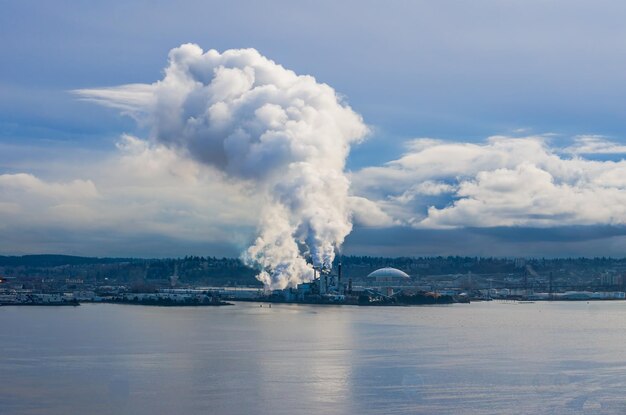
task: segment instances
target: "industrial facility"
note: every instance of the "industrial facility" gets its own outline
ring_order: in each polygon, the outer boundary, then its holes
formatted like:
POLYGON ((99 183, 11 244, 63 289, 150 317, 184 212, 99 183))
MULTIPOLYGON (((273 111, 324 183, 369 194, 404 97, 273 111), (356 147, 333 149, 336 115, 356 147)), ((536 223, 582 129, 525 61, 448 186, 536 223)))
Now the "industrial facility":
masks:
POLYGON ((313 281, 300 284, 296 287, 283 290, 275 290, 265 296, 267 301, 274 302, 289 302, 313 304, 395 305, 452 303, 457 302, 468 302, 462 297, 423 291, 416 286, 408 274, 396 268, 386 267, 373 271, 357 283, 351 278, 346 279, 342 277, 342 264, 338 263, 336 270, 315 268, 313 281))

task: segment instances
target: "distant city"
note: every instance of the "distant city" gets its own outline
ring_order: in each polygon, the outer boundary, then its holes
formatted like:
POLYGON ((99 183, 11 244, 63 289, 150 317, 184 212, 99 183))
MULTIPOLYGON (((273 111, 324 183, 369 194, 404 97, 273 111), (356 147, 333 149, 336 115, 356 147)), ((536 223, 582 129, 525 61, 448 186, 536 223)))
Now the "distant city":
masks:
POLYGON ((392 258, 361 256, 344 256, 336 260, 331 270, 316 270, 316 280, 281 290, 267 290, 255 277, 257 270, 245 266, 239 259, 191 256, 167 259, 101 258, 54 255, 28 255, 24 256, 0 256, 0 305, 77 305, 83 302, 106 302, 157 305, 227 305, 229 301, 286 302, 383 305, 428 304, 496 300, 538 301, 547 300, 621 300, 626 290, 626 258, 564 258, 560 259, 518 258, 440 257, 408 257, 392 258))

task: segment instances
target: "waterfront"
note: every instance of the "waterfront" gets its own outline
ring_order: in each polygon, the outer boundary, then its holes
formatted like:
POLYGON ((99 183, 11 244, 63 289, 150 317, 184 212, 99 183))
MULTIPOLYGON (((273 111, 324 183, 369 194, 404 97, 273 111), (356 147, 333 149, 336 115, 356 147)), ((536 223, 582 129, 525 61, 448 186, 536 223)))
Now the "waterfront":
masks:
POLYGON ((328 414, 497 413, 624 413, 626 409, 626 350, 623 345, 626 322, 626 301, 606 302, 476 303, 445 306, 373 308, 274 304, 271 308, 252 303, 238 303, 232 307, 188 308, 162 308, 90 303, 79 307, 0 307, 2 327, 0 334, 0 414, 164 414, 175 413, 200 414, 306 414, 315 412, 328 414))

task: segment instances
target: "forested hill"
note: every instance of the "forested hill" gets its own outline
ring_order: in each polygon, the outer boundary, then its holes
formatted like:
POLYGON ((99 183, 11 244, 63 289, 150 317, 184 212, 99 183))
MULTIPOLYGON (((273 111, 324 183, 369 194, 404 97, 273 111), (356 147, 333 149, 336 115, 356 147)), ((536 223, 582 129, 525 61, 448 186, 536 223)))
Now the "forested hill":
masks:
POLYGON ((141 261, 137 259, 127 258, 109 258, 87 257, 65 255, 47 254, 40 254, 36 255, 12 256, 0 256, 0 266, 5 266, 16 267, 20 266, 29 267, 52 267, 72 265, 108 264, 141 261))
MULTIPOLYGON (((563 270, 575 270, 579 271, 611 269, 626 272, 626 258, 575 258, 539 259, 462 257, 458 256, 436 257, 399 257, 395 258, 364 256, 343 256, 336 259, 335 263, 342 262, 344 275, 348 277, 363 277, 373 270, 384 267, 392 267, 400 269, 413 276, 467 273, 483 274, 520 272, 530 266, 534 270, 540 272, 563 270)), ((119 273, 124 274, 123 270, 138 269, 148 278, 165 278, 177 272, 184 278, 194 279, 206 277, 233 278, 244 275, 249 280, 257 271, 245 265, 240 259, 193 256, 178 258, 145 259, 137 258, 104 258, 63 255, 26 255, 24 256, 0 256, 0 267, 7 271, 20 268, 27 274, 37 274, 47 269, 67 268, 85 276, 95 271, 106 269, 108 273, 119 273)))

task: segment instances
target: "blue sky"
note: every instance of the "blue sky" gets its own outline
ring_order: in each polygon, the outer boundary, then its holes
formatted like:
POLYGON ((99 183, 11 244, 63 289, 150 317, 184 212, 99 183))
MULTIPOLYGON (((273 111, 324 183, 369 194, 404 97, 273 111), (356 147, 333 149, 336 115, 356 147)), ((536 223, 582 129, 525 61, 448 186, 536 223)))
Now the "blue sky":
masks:
MULTIPOLYGON (((162 78, 169 50, 189 41, 207 49, 253 48, 283 66, 332 86, 364 120, 372 131, 363 143, 352 147, 347 164, 354 185, 353 195, 370 200, 385 216, 356 218, 354 233, 346 239, 345 252, 374 253, 399 229, 407 243, 400 247, 387 243, 384 252, 389 255, 456 254, 540 255, 620 255, 626 247, 621 209, 610 209, 602 215, 591 214, 622 201, 623 183, 611 181, 622 173, 622 166, 601 160, 622 160, 626 123, 624 100, 626 93, 626 6, 623 2, 543 1, 417 1, 271 2, 237 1, 223 2, 189 1, 84 2, 0 1, 0 46, 4 64, 0 66, 0 174, 7 176, 0 192, 6 205, 0 250, 6 253, 55 252, 101 255, 163 256, 195 253, 236 255, 250 241, 253 221, 242 220, 241 231, 234 232, 231 221, 222 226, 203 222, 208 236, 183 231, 196 225, 189 219, 179 231, 155 218, 153 226, 132 232, 119 231, 137 217, 98 219, 86 216, 82 226, 64 220, 34 221, 41 199, 17 188, 15 175, 27 174, 47 185, 72 186, 92 181, 100 194, 115 195, 117 179, 101 173, 119 160, 121 134, 145 137, 146 130, 116 110, 81 101, 69 91, 134 83, 152 83, 162 78), (402 166, 403 179, 389 163, 417 154, 417 159, 434 151, 457 151, 441 144, 472 145, 487 158, 499 151, 488 139, 494 136, 527 141, 510 149, 521 154, 516 160, 451 172, 447 175, 423 175, 417 166, 402 166), (509 172, 522 180, 542 179, 547 171, 556 190, 537 185, 536 190, 508 196, 538 201, 532 208, 517 202, 491 211, 494 222, 479 220, 470 206, 491 203, 490 184, 509 172), (571 199, 587 210, 556 209, 549 220, 540 223, 526 212, 542 208, 551 196, 571 199), (430 189, 407 202, 408 192, 423 182, 453 186, 446 191, 430 189), (441 139, 428 153, 411 146, 415 138, 441 139), (458 246, 459 233, 474 241, 473 247, 458 246), (525 143, 539 140, 543 150, 529 150, 525 143), (424 223, 430 206, 442 211, 424 223), (584 180, 574 177, 565 171, 583 172, 584 180), (385 186, 371 187, 370 183, 385 179, 385 186), (602 200, 599 206, 585 204, 589 199, 602 200), (590 163, 571 162, 571 158, 582 158, 590 163), (580 150, 585 143, 595 147, 580 150), (538 166, 540 173, 526 167, 538 166)), ((139 203, 120 197, 120 203, 139 203)))

